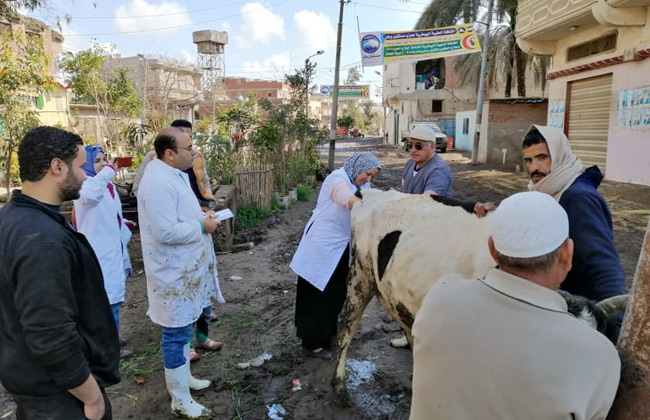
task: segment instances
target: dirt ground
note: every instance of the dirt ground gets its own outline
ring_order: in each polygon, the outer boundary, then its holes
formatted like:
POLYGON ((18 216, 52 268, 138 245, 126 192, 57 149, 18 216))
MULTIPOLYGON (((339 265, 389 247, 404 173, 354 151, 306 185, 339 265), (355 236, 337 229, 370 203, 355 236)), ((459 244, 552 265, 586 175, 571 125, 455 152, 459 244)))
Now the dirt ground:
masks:
MULTIPOLYGON (((368 308, 351 346, 348 358, 348 385, 352 395, 353 407, 340 407, 335 403, 330 383, 336 362, 305 358, 301 353, 293 322, 296 278, 288 266, 305 224, 315 204, 315 192, 310 202, 298 202, 290 209, 265 219, 263 227, 239 234, 238 242, 255 242, 255 246, 248 251, 218 255, 221 287, 228 303, 214 307, 220 319, 211 325, 211 338, 225 342, 223 350, 213 353, 199 350, 202 358, 191 366, 194 376, 215 379, 214 387, 194 394, 196 400, 215 411, 217 419, 267 419, 275 404, 282 405, 287 414, 274 418, 339 420, 382 419, 407 419, 410 407, 412 358, 409 350, 390 348, 389 340, 400 336, 398 325, 387 321, 383 311, 374 300, 368 308), (261 366, 239 371, 236 364, 265 354, 273 356, 261 366), (292 382, 300 379, 301 389, 292 393, 292 382)), ((122 310, 122 335, 136 355, 122 364, 123 381, 108 390, 114 411, 114 419, 171 419, 159 347, 160 329, 146 317, 147 299, 138 236, 134 235, 130 248, 136 275, 127 282, 127 301, 122 310), (144 378, 144 383, 138 384, 135 378, 144 378)), ((634 272, 650 211, 650 188, 606 182, 600 187, 613 213, 617 246, 630 284, 634 272)), ((456 197, 498 202, 509 194, 525 189, 526 177, 512 168, 470 164, 465 154, 448 153, 442 155, 451 165, 455 175, 454 188, 456 197)), ((377 154, 384 168, 373 184, 380 189, 398 188, 403 165, 408 155, 404 151, 381 145, 379 139, 368 138, 338 142, 336 160, 340 164, 349 156, 360 151, 371 151, 377 154)), ((14 408, 9 395, 0 388, 0 419, 11 418, 14 408)))

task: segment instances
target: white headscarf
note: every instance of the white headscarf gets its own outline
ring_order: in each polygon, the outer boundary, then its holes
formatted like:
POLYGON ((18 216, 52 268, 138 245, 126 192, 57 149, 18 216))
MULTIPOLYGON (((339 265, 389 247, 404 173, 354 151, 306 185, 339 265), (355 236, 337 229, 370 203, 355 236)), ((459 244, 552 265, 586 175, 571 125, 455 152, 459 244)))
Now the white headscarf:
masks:
POLYGON ((582 172, 582 163, 580 159, 573 154, 567 137, 561 130, 548 126, 532 125, 525 135, 536 129, 546 141, 548 147, 551 160, 551 169, 549 174, 536 183, 531 180, 528 185, 528 190, 542 192, 550 195, 559 201, 563 193, 575 180, 582 172))

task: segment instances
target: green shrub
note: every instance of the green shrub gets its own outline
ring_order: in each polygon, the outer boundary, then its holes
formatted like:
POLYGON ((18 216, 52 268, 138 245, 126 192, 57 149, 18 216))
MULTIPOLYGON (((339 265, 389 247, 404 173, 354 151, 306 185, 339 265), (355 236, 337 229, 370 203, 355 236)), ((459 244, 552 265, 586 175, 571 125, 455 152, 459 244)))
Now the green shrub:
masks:
POLYGON ((297 192, 298 200, 301 201, 305 202, 309 201, 310 196, 313 190, 312 186, 298 185, 297 188, 297 192))
POLYGON ((272 211, 268 209, 264 209, 256 206, 242 206, 237 209, 237 223, 239 227, 244 229, 255 228, 259 226, 261 220, 271 215, 272 211))

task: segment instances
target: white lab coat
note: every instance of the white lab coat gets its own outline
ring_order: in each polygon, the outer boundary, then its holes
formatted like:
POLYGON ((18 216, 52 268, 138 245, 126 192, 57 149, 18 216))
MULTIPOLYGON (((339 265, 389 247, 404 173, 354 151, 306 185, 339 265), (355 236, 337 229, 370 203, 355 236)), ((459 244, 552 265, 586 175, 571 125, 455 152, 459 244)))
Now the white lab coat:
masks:
POLYGON ((203 233, 200 220, 203 216, 199 203, 190 187, 187 175, 158 159, 154 159, 147 166, 139 188, 137 197, 143 257, 146 274, 149 305, 148 314, 154 323, 165 327, 176 328, 186 326, 196 321, 205 306, 212 305, 212 298, 216 298, 219 303, 225 303, 220 291, 217 270, 217 265, 211 234, 203 233))
MULTIPOLYGON (((341 181, 347 182, 350 189, 356 191, 356 186, 349 178, 346 172, 341 168, 332 172, 324 181, 319 194, 317 205, 305 228, 302 238, 290 265, 291 269, 298 275, 320 290, 324 290, 350 241, 351 235, 350 210, 334 202, 330 196, 333 186, 341 181)), ((369 183, 365 183, 361 188, 369 188, 369 183)))
POLYGON ((96 176, 87 178, 84 182, 80 191, 80 198, 74 201, 77 230, 85 235, 93 249, 99 261, 104 281, 105 290, 111 305, 125 301, 125 282, 131 273, 131 265, 127 245, 131 237, 131 232, 125 224, 125 220, 122 215, 122 207, 117 188, 113 186, 114 196, 112 196, 107 186, 115 176, 115 172, 110 166, 105 166, 96 176))

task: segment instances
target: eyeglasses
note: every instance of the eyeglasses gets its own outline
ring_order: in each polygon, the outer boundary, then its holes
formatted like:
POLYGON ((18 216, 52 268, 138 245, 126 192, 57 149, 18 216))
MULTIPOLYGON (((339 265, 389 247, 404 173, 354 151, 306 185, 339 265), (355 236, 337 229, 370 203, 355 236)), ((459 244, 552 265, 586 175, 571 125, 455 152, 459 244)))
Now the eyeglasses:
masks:
POLYGON ((192 151, 194 147, 194 145, 191 145, 184 147, 177 146, 173 149, 183 149, 188 151, 192 151))
POLYGON ((423 149, 424 145, 421 143, 407 143, 406 146, 406 150, 410 151, 413 147, 414 149, 419 151, 423 149))

